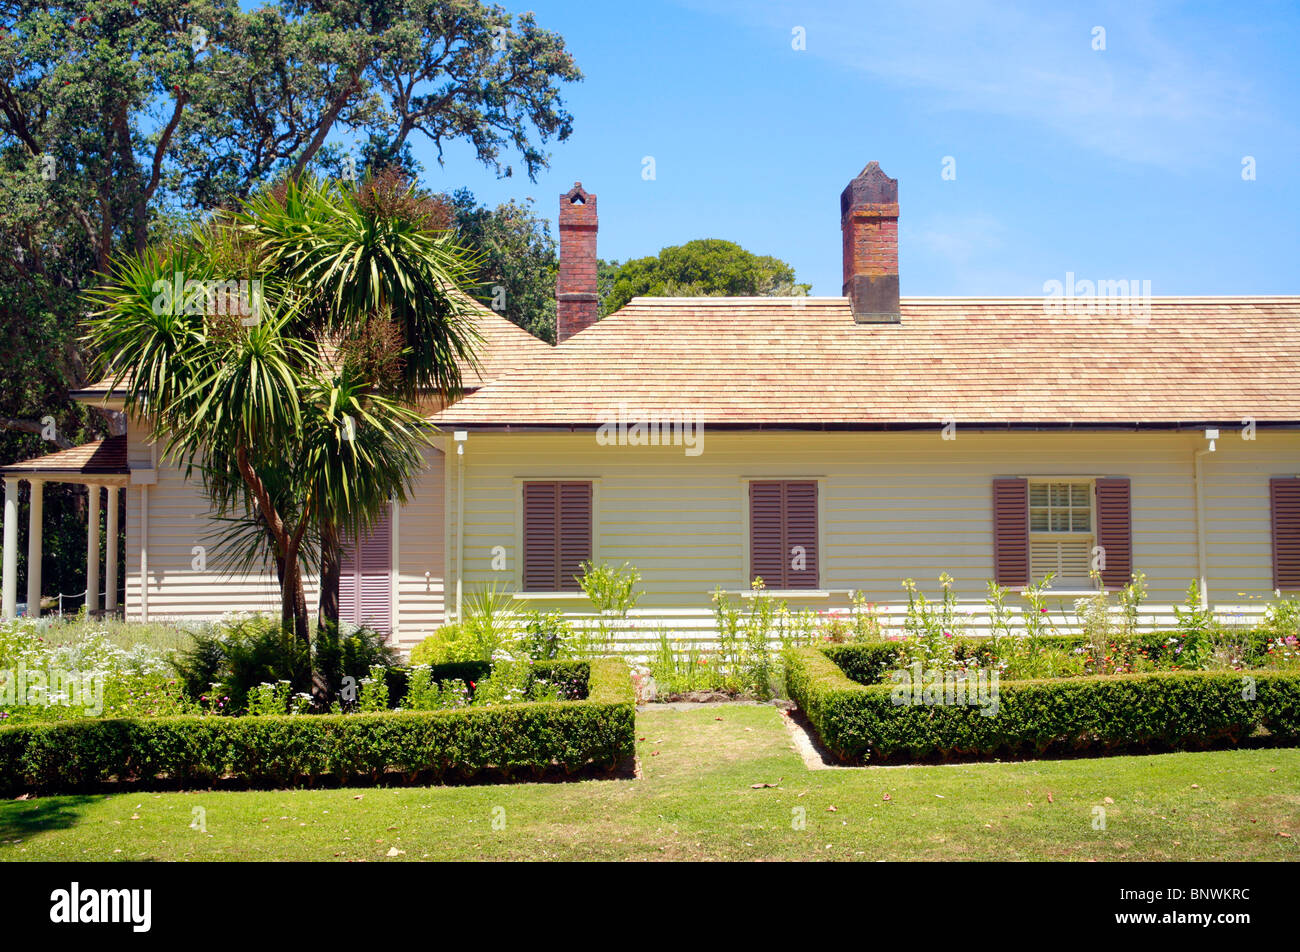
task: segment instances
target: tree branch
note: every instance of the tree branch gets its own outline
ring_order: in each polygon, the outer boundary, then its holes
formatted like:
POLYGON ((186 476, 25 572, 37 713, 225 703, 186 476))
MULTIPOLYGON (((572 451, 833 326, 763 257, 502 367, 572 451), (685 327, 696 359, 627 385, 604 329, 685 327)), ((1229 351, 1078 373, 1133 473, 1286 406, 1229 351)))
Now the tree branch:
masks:
MULTIPOLYGON (((46 427, 39 421, 20 420, 0 415, 0 428, 41 435, 46 427)), ((53 442, 61 449, 70 449, 74 447, 73 443, 59 433, 56 426, 53 442)))

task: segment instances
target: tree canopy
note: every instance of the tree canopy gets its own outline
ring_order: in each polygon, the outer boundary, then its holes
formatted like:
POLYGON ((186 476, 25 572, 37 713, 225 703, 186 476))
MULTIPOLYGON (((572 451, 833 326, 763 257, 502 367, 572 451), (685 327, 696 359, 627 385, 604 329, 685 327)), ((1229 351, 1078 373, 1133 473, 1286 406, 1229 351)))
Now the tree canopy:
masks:
POLYGON ((734 242, 716 239, 699 239, 677 246, 665 247, 658 255, 630 260, 618 266, 601 301, 601 316, 612 313, 637 296, 803 296, 809 292, 811 285, 796 283, 792 265, 774 257, 755 255, 734 242))

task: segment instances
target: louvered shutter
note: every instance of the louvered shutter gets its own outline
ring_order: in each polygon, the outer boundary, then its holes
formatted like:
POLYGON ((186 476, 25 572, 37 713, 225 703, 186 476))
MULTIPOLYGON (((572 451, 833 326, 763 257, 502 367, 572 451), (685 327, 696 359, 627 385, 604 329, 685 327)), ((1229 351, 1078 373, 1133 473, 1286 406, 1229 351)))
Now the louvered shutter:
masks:
POLYGON ((342 547, 339 608, 340 619, 373 628, 386 634, 391 633, 392 619, 391 607, 392 591, 391 570, 392 538, 391 507, 385 506, 382 515, 357 544, 344 539, 342 547))
POLYGON ((993 481, 994 576, 997 584, 1007 586, 1020 586, 1029 584, 1029 547, 1028 480, 1016 478, 1000 478, 993 481))
POLYGON ((581 573, 580 564, 592 558, 592 485, 588 482, 561 482, 559 486, 559 511, 558 530, 559 542, 557 558, 558 568, 557 591, 581 591, 577 578, 581 573))
POLYGON ((556 556, 559 540, 557 521, 559 488, 555 482, 529 482, 523 486, 523 528, 524 546, 523 577, 524 589, 528 591, 554 591, 557 584, 556 556))
POLYGON ((750 581, 758 576, 768 589, 814 589, 819 581, 818 546, 818 493, 816 481, 786 481, 764 480, 750 482, 750 581))
POLYGON ((783 587, 787 589, 816 589, 818 584, 818 528, 817 507, 818 501, 817 484, 814 480, 784 483, 785 536, 784 555, 786 577, 783 587), (802 569, 795 567, 800 564, 804 565, 802 569))
POLYGON ((784 513, 782 483, 778 481, 751 481, 750 486, 750 567, 748 585, 755 577, 762 578, 767 587, 779 589, 785 587, 785 564, 783 522, 784 513))
POLYGON ((1274 588, 1280 590, 1300 590, 1300 478, 1292 477, 1271 478, 1270 485, 1274 588))
POLYGON ((592 559, 592 483, 573 481, 557 482, 525 482, 523 489, 523 535, 524 541, 523 584, 526 591, 580 591, 577 576, 581 574, 581 563, 592 559))
POLYGON ((1130 581, 1133 573, 1131 520, 1131 488, 1129 478, 1100 478, 1095 481, 1097 533, 1098 544, 1104 550, 1105 568, 1100 572, 1105 588, 1121 588, 1130 581))

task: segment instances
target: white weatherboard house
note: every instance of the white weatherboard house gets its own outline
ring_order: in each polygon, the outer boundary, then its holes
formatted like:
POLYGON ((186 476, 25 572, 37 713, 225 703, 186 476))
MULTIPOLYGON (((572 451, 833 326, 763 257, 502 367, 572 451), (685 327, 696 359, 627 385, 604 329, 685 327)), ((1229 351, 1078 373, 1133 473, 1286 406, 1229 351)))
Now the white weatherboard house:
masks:
MULTIPOLYGON (((552 349, 485 309, 483 369, 463 399, 433 416, 442 433, 409 503, 395 510, 344 568, 344 617, 385 627, 398 645, 409 646, 456 616, 463 598, 489 586, 511 590, 530 607, 584 616, 592 611, 573 577, 582 560, 633 564, 643 577, 630 643, 667 631, 678 641, 709 637, 712 590, 744 593, 756 575, 795 609, 845 610, 852 590, 896 613, 909 577, 934 596, 944 571, 979 623, 988 578, 1017 589, 1050 573, 1065 617, 1079 594, 1095 590, 1088 571, 1096 563, 1109 590, 1142 571, 1150 591, 1143 618, 1165 626, 1192 579, 1219 615, 1251 617, 1276 595, 1300 588, 1300 297, 899 298, 896 184, 872 162, 841 195, 844 296, 832 298, 640 298, 596 323, 596 201, 579 186, 561 198, 558 346, 552 349)), ((18 481, 63 480, 89 485, 97 532, 100 487, 109 487, 108 532, 115 532, 119 492, 125 499, 125 616, 130 619, 200 619, 238 610, 278 611, 274 573, 222 577, 211 552, 201 564, 194 554, 210 531, 202 488, 158 456, 149 434, 133 424, 125 436, 5 467, 4 613, 15 608, 18 481)), ((113 405, 108 388, 91 388, 77 397, 113 405)), ((39 507, 34 507, 30 546, 39 551, 39 507)))

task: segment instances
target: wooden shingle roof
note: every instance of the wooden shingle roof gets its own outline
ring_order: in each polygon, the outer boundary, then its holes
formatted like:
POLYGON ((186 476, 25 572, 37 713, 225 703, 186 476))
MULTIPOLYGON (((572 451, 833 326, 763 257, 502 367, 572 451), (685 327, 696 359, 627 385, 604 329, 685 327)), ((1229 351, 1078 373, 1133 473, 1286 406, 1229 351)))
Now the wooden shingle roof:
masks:
POLYGON ((61 475, 129 475, 127 456, 127 436, 118 435, 1 467, 0 473, 35 477, 46 476, 52 478, 61 475))
POLYGON ((694 412, 704 424, 728 426, 933 426, 948 418, 960 425, 1177 425, 1216 422, 1238 425, 1248 416, 1260 423, 1300 423, 1300 296, 1282 297, 1196 297, 1147 299, 1148 311, 1086 310, 1088 301, 1074 300, 1072 314, 1046 308, 1043 298, 984 299, 902 298, 899 324, 855 324, 846 298, 640 298, 556 348, 547 361, 497 379, 433 418, 442 426, 591 426, 606 422, 624 403, 629 413, 694 412))

